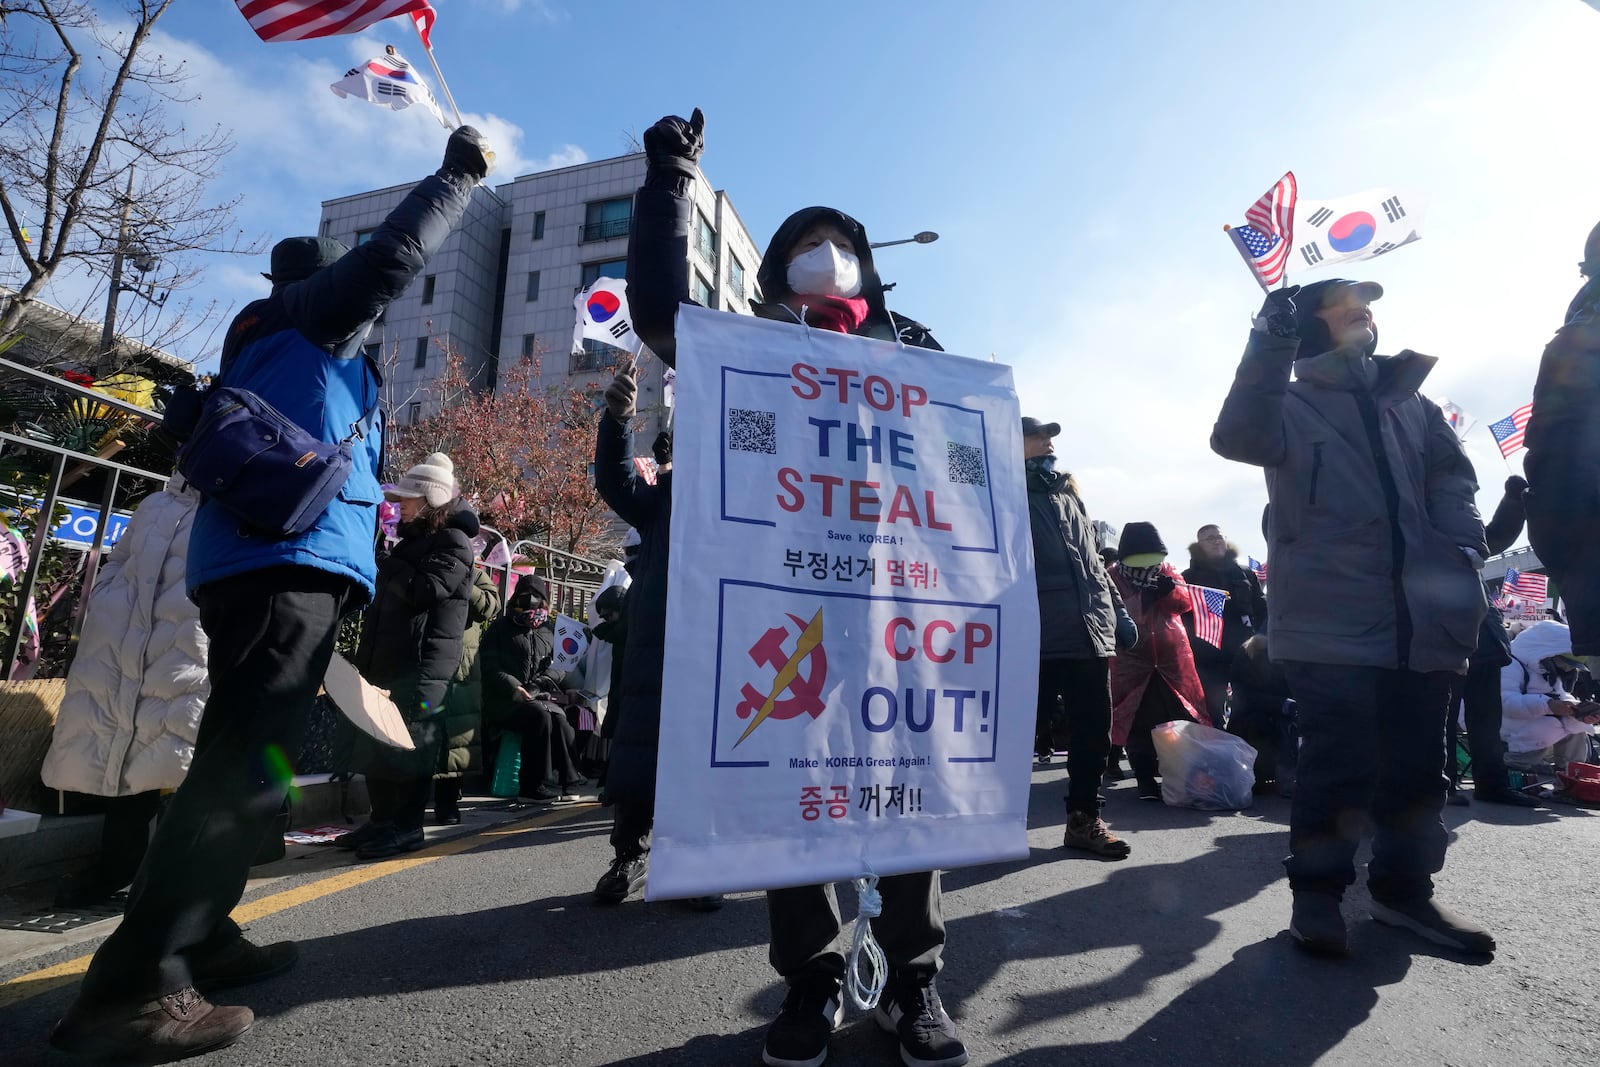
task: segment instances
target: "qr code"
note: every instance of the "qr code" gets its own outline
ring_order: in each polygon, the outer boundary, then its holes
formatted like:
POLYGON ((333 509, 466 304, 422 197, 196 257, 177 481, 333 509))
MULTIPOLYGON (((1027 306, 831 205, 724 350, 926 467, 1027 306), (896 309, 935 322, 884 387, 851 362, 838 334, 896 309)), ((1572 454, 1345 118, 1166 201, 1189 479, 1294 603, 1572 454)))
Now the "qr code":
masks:
POLYGON ((947 451, 949 470, 948 480, 953 483, 981 486, 987 485, 983 452, 981 448, 959 444, 955 442, 947 442, 947 451))
POLYGON ((728 447, 734 450, 772 454, 776 454, 776 412, 733 408, 728 410, 728 447))

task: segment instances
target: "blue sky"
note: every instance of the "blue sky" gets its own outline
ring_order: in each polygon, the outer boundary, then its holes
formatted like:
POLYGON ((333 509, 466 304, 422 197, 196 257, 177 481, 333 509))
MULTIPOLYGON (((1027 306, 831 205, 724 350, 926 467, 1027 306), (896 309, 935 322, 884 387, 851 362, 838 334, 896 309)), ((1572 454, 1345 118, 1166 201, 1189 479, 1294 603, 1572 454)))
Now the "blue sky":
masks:
MULTIPOLYGON (((824 202, 856 215, 879 241, 933 228, 940 242, 880 253, 897 309, 928 323, 949 351, 1013 364, 1024 412, 1065 424, 1057 452, 1078 475, 1092 514, 1116 523, 1156 521, 1180 565, 1196 526, 1213 520, 1260 557, 1261 474, 1214 457, 1205 444, 1261 294, 1221 231, 1288 168, 1297 172, 1302 196, 1321 200, 1386 185, 1430 201, 1423 240, 1381 260, 1343 269, 1388 288, 1376 310, 1382 352, 1411 348, 1440 358, 1426 392, 1455 399, 1486 424, 1528 399, 1540 352, 1575 289, 1583 239, 1600 215, 1600 144, 1592 135, 1590 72, 1600 45, 1600 15, 1579 0, 1359 0, 1333 5, 1177 0, 766 4, 439 0, 434 49, 461 109, 496 140, 503 180, 539 167, 616 155, 659 115, 702 107, 708 116, 704 170, 729 194, 760 245, 795 207, 824 202)), ((331 95, 328 84, 391 41, 428 74, 408 22, 387 22, 359 36, 271 46, 258 42, 229 0, 186 0, 163 20, 162 50, 191 61, 194 122, 222 122, 239 142, 216 187, 219 195, 242 194, 241 224, 264 239, 313 230, 322 200, 418 178, 435 166, 445 133, 416 109, 399 115, 331 95)), ((205 293, 236 306, 263 293, 265 257, 208 264, 205 293)), ((1491 510, 1507 470, 1482 427, 1467 442, 1491 510)))

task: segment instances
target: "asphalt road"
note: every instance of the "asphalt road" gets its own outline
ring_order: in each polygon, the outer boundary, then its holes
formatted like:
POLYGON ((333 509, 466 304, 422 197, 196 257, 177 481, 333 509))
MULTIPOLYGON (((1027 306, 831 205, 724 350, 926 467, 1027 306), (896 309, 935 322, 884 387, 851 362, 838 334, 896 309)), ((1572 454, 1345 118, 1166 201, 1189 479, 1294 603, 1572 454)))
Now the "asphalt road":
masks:
MULTIPOLYGON (((1600 813, 1567 807, 1533 812, 1485 805, 1446 809, 1455 836, 1439 896, 1492 927, 1502 948, 1492 963, 1472 964, 1370 920, 1359 886, 1346 899, 1353 953, 1346 961, 1313 960, 1293 950, 1284 932, 1289 900, 1281 870, 1288 802, 1273 798, 1242 814, 1211 815, 1137 802, 1130 782, 1111 787, 1107 818, 1134 846, 1131 860, 1112 864, 1059 849, 1064 769, 1035 771, 1028 860, 945 874, 948 943, 940 988, 977 1064, 1280 1067, 1338 1064, 1596 1064, 1600 1048, 1600 813)), ((251 889, 250 937, 299 941, 303 959, 292 974, 218 997, 256 1010, 256 1027, 241 1043, 199 1062, 230 1067, 304 1064, 687 1065, 758 1065, 762 1035, 783 994, 766 962, 767 914, 760 894, 735 895, 720 913, 700 914, 670 903, 591 907, 587 894, 609 859, 607 813, 593 806, 532 819, 479 811, 468 816, 469 834, 409 858, 412 866, 351 865, 343 852, 275 864, 288 875, 251 889)), ((92 949, 105 927, 79 944, 0 955, 0 1062, 9 1067, 73 1062, 48 1051, 44 1036, 71 999, 70 963, 92 949)), ((894 1041, 855 1011, 835 1037, 830 1064, 897 1064, 894 1041)))

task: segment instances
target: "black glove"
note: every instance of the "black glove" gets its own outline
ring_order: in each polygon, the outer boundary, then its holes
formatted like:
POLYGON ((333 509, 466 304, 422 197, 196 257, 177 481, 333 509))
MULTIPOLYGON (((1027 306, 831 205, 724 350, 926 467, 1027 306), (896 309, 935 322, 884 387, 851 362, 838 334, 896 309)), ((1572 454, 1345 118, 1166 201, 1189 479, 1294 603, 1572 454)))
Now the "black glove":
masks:
POLYGON ((495 163, 495 153, 489 149, 489 143, 486 137, 473 127, 464 125, 455 130, 448 140, 440 172, 450 172, 467 176, 476 180, 482 180, 492 171, 495 163))
POLYGON ((1173 592, 1176 587, 1176 581, 1170 574, 1162 573, 1155 577, 1152 587, 1158 595, 1165 596, 1173 592))
POLYGON ((614 419, 624 423, 635 415, 637 390, 633 374, 632 364, 618 373, 604 391, 603 397, 607 409, 614 419))
POLYGON ((1115 643, 1118 650, 1125 650, 1133 648, 1139 640, 1139 632, 1136 624, 1128 613, 1122 613, 1117 616, 1115 627, 1115 643))
POLYGON ((1256 329, 1276 337, 1293 338, 1298 336, 1296 317, 1297 310, 1293 297, 1301 290, 1297 284, 1268 292, 1260 311, 1253 320, 1256 329))
POLYGON ((688 121, 674 115, 665 116, 644 132, 643 141, 652 177, 693 179, 696 164, 704 148, 704 114, 696 107, 688 121))
POLYGON ((1504 485, 1505 495, 1513 497, 1519 497, 1528 490, 1529 484, 1525 478, 1513 474, 1506 481, 1504 485))

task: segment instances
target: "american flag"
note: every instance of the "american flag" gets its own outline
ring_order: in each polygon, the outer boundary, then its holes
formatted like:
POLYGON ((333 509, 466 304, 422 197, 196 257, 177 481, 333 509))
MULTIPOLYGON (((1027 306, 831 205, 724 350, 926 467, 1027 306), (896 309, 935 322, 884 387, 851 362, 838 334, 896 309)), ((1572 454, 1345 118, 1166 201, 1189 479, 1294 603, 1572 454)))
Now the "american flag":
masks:
POLYGON ((1193 612, 1194 630, 1196 637, 1220 649, 1223 624, 1223 614, 1228 594, 1221 590, 1184 583, 1193 612))
POLYGON ((1531 401, 1516 409, 1511 415, 1490 425, 1490 430, 1498 443, 1503 456, 1508 457, 1523 447, 1526 428, 1531 418, 1533 406, 1531 401))
POLYGON ((1515 569, 1507 569, 1502 586, 1502 595, 1543 605, 1548 596, 1548 578, 1544 575, 1521 572, 1515 569))
POLYGON ((1249 568, 1255 575, 1260 582, 1267 582, 1267 567, 1266 563, 1257 561, 1252 557, 1248 557, 1248 562, 1249 568))
POLYGON ((1297 197, 1297 185, 1293 172, 1288 172, 1246 211, 1246 225, 1230 231, 1263 285, 1270 286, 1282 281, 1292 240, 1294 210, 1297 197))
POLYGON ((400 15, 426 12, 429 17, 427 30, 431 31, 433 11, 427 0, 236 0, 236 4, 260 39, 267 42, 292 41, 359 32, 379 21, 400 15))

